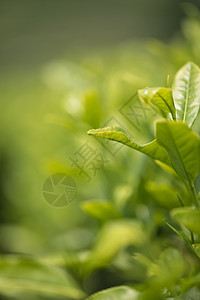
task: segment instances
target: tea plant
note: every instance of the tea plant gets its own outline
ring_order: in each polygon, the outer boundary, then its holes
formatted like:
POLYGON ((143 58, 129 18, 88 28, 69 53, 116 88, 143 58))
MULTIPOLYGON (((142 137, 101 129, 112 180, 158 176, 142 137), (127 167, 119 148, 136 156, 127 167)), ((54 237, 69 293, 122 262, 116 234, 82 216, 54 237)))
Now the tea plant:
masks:
MULTIPOLYGON (((95 56, 88 60, 52 64, 44 71, 45 87, 40 81, 22 89, 17 73, 10 90, 12 77, 3 73, 3 78, 7 78, 2 85, 3 102, 1 118, 2 123, 1 130, 6 138, 1 140, 1 213, 0 298, 7 300, 78 299, 99 299, 108 300, 113 299, 184 300, 199 299, 200 290, 199 227, 198 191, 200 179, 198 173, 198 145, 199 137, 190 128, 199 133, 199 118, 194 122, 198 115, 199 97, 199 69, 193 64, 189 64, 178 74, 184 78, 180 87, 182 98, 175 95, 181 80, 177 75, 173 87, 140 90, 139 95, 142 101, 157 108, 163 120, 156 123, 156 139, 145 145, 136 145, 121 128, 112 127, 107 135, 116 139, 153 158, 155 162, 141 154, 124 149, 119 155, 117 161, 113 159, 88 185, 71 166, 66 164, 66 152, 55 157, 53 153, 67 144, 71 155, 81 141, 87 128, 98 128, 105 118, 104 111, 109 116, 122 105, 121 100, 127 98, 130 92, 148 84, 152 86, 162 82, 166 72, 173 73, 177 67, 189 59, 199 63, 199 40, 200 26, 196 19, 187 19, 186 30, 187 44, 181 43, 164 44, 159 41, 146 41, 136 47, 131 45, 114 50, 102 57, 95 56), (58 210, 47 207, 41 198, 40 185, 49 173, 64 171, 76 178, 79 188, 79 201, 75 201, 65 210, 58 210), (37 160, 39 170, 46 152, 45 169, 40 175, 33 172, 37 160), (44 134, 44 125, 41 121, 45 115, 48 124, 44 134), (57 125, 62 126, 62 134, 58 136, 57 125), (26 134, 19 134, 22 127, 26 129, 26 134), (49 143, 43 138, 51 134, 49 143), (46 97, 40 97, 43 90, 46 97), (36 121, 30 122, 30 115, 36 121), (37 134, 31 134, 37 127, 37 134), (27 102, 30 95, 33 101, 27 102), (98 199, 93 200, 94 194, 98 199), (54 150, 49 151, 52 145, 54 150)), ((146 119, 145 124, 141 124, 143 140, 149 141, 153 133, 146 126, 152 127, 152 122, 146 119)), ((28 78, 26 69, 23 77, 28 78)), ((89 140, 95 144, 95 138, 89 140)))
MULTIPOLYGON (((88 130, 88 134, 118 142, 145 154, 153 159, 163 168, 179 181, 180 185, 185 187, 181 189, 177 188, 175 197, 170 192, 170 188, 162 193, 162 189, 156 191, 156 185, 153 192, 158 193, 158 197, 163 198, 165 207, 172 207, 169 212, 166 223, 184 242, 191 252, 191 256, 194 261, 196 266, 190 269, 186 264, 183 253, 181 253, 181 249, 169 248, 164 251, 156 263, 153 262, 146 257, 140 254, 136 254, 133 258, 147 268, 148 279, 145 284, 134 290, 129 287, 118 287, 101 292, 91 297, 91 299, 166 299, 200 299, 200 273, 199 262, 197 262, 195 256, 200 258, 200 204, 199 200, 200 182, 200 139, 198 134, 191 130, 198 116, 200 109, 200 69, 194 63, 189 62, 178 71, 173 82, 172 88, 168 87, 145 88, 138 91, 139 98, 147 104, 155 107, 163 118, 156 121, 155 126, 155 139, 147 144, 140 145, 134 142, 126 133, 123 129, 116 126, 88 130), (167 192, 167 197, 163 194, 167 192)), ((119 239, 123 238, 119 234, 119 239)))

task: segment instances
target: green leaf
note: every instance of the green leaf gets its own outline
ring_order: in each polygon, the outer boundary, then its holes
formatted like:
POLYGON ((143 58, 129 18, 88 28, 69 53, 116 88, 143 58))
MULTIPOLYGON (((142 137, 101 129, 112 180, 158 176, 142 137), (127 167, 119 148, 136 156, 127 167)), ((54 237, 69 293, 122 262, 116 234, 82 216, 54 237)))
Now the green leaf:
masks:
POLYGON ((185 268, 186 266, 185 261, 181 253, 176 249, 172 248, 168 248, 162 252, 159 258, 159 265, 162 270, 170 277, 179 278, 184 274, 185 268))
POLYGON ((183 275, 186 266, 182 255, 181 254, 177 249, 172 248, 168 248, 162 252, 157 260, 158 261, 153 262, 141 254, 136 254, 133 258, 147 268, 147 271, 148 277, 154 277, 155 282, 166 282, 179 278, 183 275))
POLYGON ((165 222, 169 227, 170 228, 177 234, 178 234, 180 238, 184 241, 185 241, 185 242, 189 249, 193 251, 193 249, 192 244, 183 231, 178 230, 172 226, 172 225, 167 222, 165 222))
POLYGON ((45 295, 52 298, 59 297, 64 298, 68 297, 72 299, 82 299, 85 294, 80 290, 75 282, 71 276, 66 272, 61 269, 54 267, 47 266, 37 262, 36 260, 25 257, 18 256, 12 255, 0 256, 0 293, 3 294, 30 293, 38 295, 45 295))
POLYGON ((189 127, 184 123, 180 121, 179 122, 159 121, 156 125, 156 138, 158 143, 166 149, 171 160, 172 165, 177 174, 186 182, 193 182, 197 176, 200 170, 200 140, 197 134, 191 131, 189 127))
POLYGON ((190 207, 184 207, 182 208, 176 208, 171 211, 171 217, 180 225, 184 226, 189 230, 196 233, 200 234, 200 210, 198 209, 194 209, 190 207))
POLYGON ((200 189, 200 173, 199 173, 194 182, 194 185, 196 193, 198 196, 200 189))
POLYGON ((126 133, 120 127, 114 126, 109 126, 111 127, 107 127, 98 129, 92 129, 88 131, 88 134, 91 135, 99 137, 104 138, 118 142, 119 142, 134 149, 147 155, 156 160, 158 160, 170 166, 171 166, 171 164, 167 153, 165 149, 158 144, 156 140, 153 141, 149 143, 143 145, 139 145, 133 142, 130 137, 128 137, 126 133))
POLYGON ((159 264, 157 264, 153 262, 148 258, 142 254, 140 253, 135 253, 133 257, 133 259, 142 265, 147 268, 147 273, 148 277, 150 277, 158 275, 160 273, 160 269, 158 265, 159 264))
POLYGON ((121 216, 121 215, 116 209, 113 204, 110 203, 110 202, 102 200, 87 200, 89 201, 85 201, 80 204, 81 208, 90 216, 101 220, 106 220, 120 218, 121 216))
POLYGON ((176 75, 174 82, 172 92, 173 90, 173 95, 175 107, 177 112, 177 120, 182 120, 187 123, 190 128, 196 119, 199 112, 200 106, 200 69, 193 63, 189 62, 180 69, 176 75))
POLYGON ((110 288, 99 292, 93 295, 86 299, 87 300, 116 300, 114 299, 121 300, 135 300, 139 299, 139 293, 136 291, 126 286, 120 286, 118 287, 110 288))
POLYGON ((163 111, 170 113, 171 113, 173 119, 176 119, 175 112, 175 108, 172 95, 172 90, 169 88, 157 87, 159 88, 146 88, 138 91, 138 94, 141 100, 142 100, 148 104, 150 103, 156 106, 163 111))
POLYGON ((193 244, 192 246, 195 252, 200 259, 200 244, 193 244))
MULTIPOLYGON (((145 280, 147 284, 144 288, 144 291, 139 299, 144 300, 149 300, 172 299, 174 298, 169 298, 164 296, 164 290, 166 290, 169 296, 177 284, 184 275, 188 267, 186 262, 180 251, 176 249, 172 248, 167 248, 159 255, 158 259, 152 261, 144 256, 140 254, 135 254, 134 259, 143 265, 146 269, 147 275, 145 280)), ((179 291, 180 293, 180 286, 179 291)))
POLYGON ((178 176, 174 169, 173 168, 173 167, 166 164, 160 161, 157 160, 155 161, 158 166, 160 166, 163 170, 171 175, 172 175, 177 178, 178 178, 178 176))
POLYGON ((73 268, 75 269, 82 264, 82 262, 86 259, 87 255, 88 254, 84 251, 86 250, 78 251, 65 251, 67 250, 60 252, 46 253, 43 255, 37 258, 38 262, 39 262, 44 265, 59 267, 68 268, 70 269, 73 268))
POLYGON ((140 245, 144 243, 145 237, 144 231, 143 231, 141 223, 127 219, 120 220, 110 221, 105 224, 98 235, 97 240, 88 258, 87 267, 92 269, 104 266, 110 263, 123 248, 129 245, 140 245))
POLYGON ((177 197, 176 192, 173 188, 173 187, 165 185, 159 185, 153 182, 147 182, 146 186, 145 186, 148 192, 152 197, 155 202, 162 207, 167 209, 171 209, 177 207, 181 206, 177 197))

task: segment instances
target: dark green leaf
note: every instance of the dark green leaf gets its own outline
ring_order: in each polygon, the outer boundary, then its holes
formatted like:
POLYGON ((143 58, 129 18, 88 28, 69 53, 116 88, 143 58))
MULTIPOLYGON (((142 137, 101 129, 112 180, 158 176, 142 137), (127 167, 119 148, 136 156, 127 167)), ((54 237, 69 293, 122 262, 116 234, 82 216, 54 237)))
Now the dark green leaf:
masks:
POLYGON ((185 241, 185 242, 189 249, 193 251, 193 249, 192 244, 183 231, 178 230, 170 224, 167 222, 165 222, 175 233, 179 235, 182 240, 185 241))

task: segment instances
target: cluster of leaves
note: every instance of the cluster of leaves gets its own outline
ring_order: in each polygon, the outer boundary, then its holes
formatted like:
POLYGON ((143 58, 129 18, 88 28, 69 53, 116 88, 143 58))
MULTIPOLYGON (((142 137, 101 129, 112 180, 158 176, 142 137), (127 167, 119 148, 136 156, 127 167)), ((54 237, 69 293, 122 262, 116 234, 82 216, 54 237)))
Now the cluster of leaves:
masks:
MULTIPOLYGON (((160 185, 155 182, 153 177, 154 172, 150 172, 151 181, 142 179, 138 186, 138 203, 133 203, 130 192, 127 185, 115 192, 120 194, 115 201, 105 200, 89 200, 81 202, 81 209, 98 223, 92 223, 97 229, 93 244, 77 251, 48 254, 35 258, 25 255, 1 255, 0 260, 0 292, 5 295, 7 299, 27 299, 27 294, 30 299, 36 300, 48 298, 61 299, 101 299, 105 300, 116 299, 151 299, 174 299, 179 300, 198 299, 200 292, 199 288, 200 272, 199 256, 200 252, 200 228, 199 221, 200 211, 199 206, 200 140, 198 134, 190 130, 197 122, 200 104, 200 70, 194 63, 188 63, 177 73, 172 88, 146 88, 138 92, 140 99, 148 105, 154 105, 163 119, 156 122, 156 131, 155 138, 152 142, 142 145, 137 145, 121 128, 113 127, 90 130, 88 134, 119 142, 147 155, 155 160, 158 174, 163 169, 169 172, 170 183, 160 185), (103 280, 105 276, 105 282, 98 285, 98 279, 103 280), (165 231, 159 236, 159 230, 165 231), (148 197, 147 206, 144 200, 148 197), (101 290, 105 289, 95 294, 95 291, 101 290), (163 218, 166 222, 163 227, 163 218), (148 206, 150 211, 145 211, 148 206)), ((138 173, 142 177, 143 170, 148 174, 149 165, 138 164, 138 173)))
MULTIPOLYGON (((123 143, 153 158, 156 163, 127 147, 120 152, 117 160, 113 160, 88 185, 66 162, 66 150, 63 156, 57 153, 67 145, 70 156, 86 138, 85 131, 89 128, 98 128, 105 122, 131 93, 144 86, 162 86, 167 73, 172 74, 187 61, 192 60, 199 64, 199 39, 200 29, 199 16, 194 11, 194 17, 186 20, 183 25, 185 41, 176 40, 169 45, 153 40, 142 43, 126 44, 103 56, 94 56, 73 62, 57 61, 44 68, 41 76, 33 85, 21 84, 18 74, 13 78, 3 73, 2 93, 4 98, 1 117, 2 124, 1 129, 5 137, 1 142, 1 174, 0 191, 2 200, 0 233, 2 254, 0 258, 0 299, 40 300, 47 299, 109 299, 188 300, 200 298, 200 269, 199 256, 200 250, 199 207, 199 137, 195 132, 200 133, 198 113, 199 101, 199 68, 190 62, 178 72, 172 88, 162 88, 144 89, 139 91, 140 100, 155 107, 165 120, 157 121, 156 126, 155 140, 145 145, 138 145, 130 137, 121 129, 115 127, 94 131, 95 135, 104 136, 123 143), (65 172, 76 178, 79 188, 79 197, 67 209, 57 210, 46 205, 41 198, 41 185, 45 176, 55 172, 65 172), (41 175, 38 170, 45 156, 45 161, 41 175), (46 123, 44 132, 44 124, 40 120, 45 116, 46 123), (52 125, 62 125, 62 134, 60 128, 52 125), (6 84, 8 92, 4 93, 6 84)), ((150 129, 153 122, 148 117, 141 126, 142 139, 148 141, 152 139, 153 134, 150 129)), ((33 73, 30 80, 26 70, 24 78, 32 82, 33 73)), ((91 143, 95 143, 96 139, 89 138, 91 143)))
MULTIPOLYGON (((152 142, 142 145, 136 144, 121 128, 114 126, 89 130, 88 134, 98 137, 104 138, 121 143, 147 155, 157 161, 172 174, 178 177, 185 187, 185 193, 181 197, 177 189, 176 197, 170 199, 170 193, 166 202, 166 207, 168 201, 173 202, 173 207, 170 211, 171 218, 181 229, 177 229, 168 223, 169 227, 175 231, 183 240, 192 252, 199 257, 200 251, 200 210, 199 197, 200 183, 199 179, 200 173, 200 136, 191 129, 200 111, 200 69, 193 63, 189 62, 180 69, 176 75, 174 81, 172 88, 156 87, 158 88, 146 88, 138 91, 139 97, 148 104, 156 107, 164 120, 157 121, 155 125, 155 138, 152 142)), ((185 265, 182 257, 177 249, 167 249, 161 255, 158 264, 153 264, 146 258, 138 254, 135 258, 148 268, 149 275, 153 278, 154 284, 151 284, 151 291, 147 292, 149 299, 168 299, 169 296, 175 299, 188 299, 185 293, 187 289, 191 288, 192 284, 181 284, 178 291, 177 283, 185 273, 185 265)), ((132 295, 128 298, 126 294, 125 298, 118 296, 118 299, 133 299, 132 295)), ((143 296, 140 295, 141 299, 147 299, 145 290, 143 296)), ((197 292, 195 298, 199 297, 199 292, 197 292)), ((193 277, 192 283, 197 282, 193 277)), ((108 294, 113 294, 109 290, 108 294)), ((97 294, 95 299, 99 299, 97 294)), ((112 299, 108 297, 103 299, 112 299)), ((113 293, 117 293, 114 289, 113 293)), ((195 293, 193 289, 191 293, 195 293)))

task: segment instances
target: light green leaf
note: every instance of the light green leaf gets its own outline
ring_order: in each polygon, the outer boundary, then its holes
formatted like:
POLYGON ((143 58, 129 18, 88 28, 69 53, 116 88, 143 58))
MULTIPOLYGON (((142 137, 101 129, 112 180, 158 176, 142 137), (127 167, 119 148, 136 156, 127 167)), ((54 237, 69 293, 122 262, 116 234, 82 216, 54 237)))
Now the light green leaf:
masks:
MULTIPOLYGON (((165 275, 169 277, 179 278, 183 275, 186 267, 186 264, 184 259, 181 253, 176 249, 172 248, 168 248, 162 252, 159 258, 159 264, 160 268, 164 271, 165 275)), ((159 278, 159 272, 157 275, 158 275, 159 278)))
POLYGON ((172 186, 163 185, 159 185, 153 182, 147 182, 146 186, 145 186, 148 192, 152 197, 155 202, 162 207, 166 208, 167 209, 171 209, 177 207, 181 206, 180 205, 176 192, 172 186))
POLYGON ((135 253, 133 257, 133 259, 142 265, 147 268, 147 273, 148 277, 157 276, 160 272, 161 274, 158 264, 155 263, 145 256, 143 254, 139 253, 135 253))
POLYGON ((87 200, 89 201, 85 201, 80 204, 81 208, 89 215, 92 217, 102 220, 106 220, 120 218, 121 216, 120 212, 117 211, 113 204, 107 201, 103 200, 87 200))
POLYGON ((42 256, 41 256, 37 259, 41 264, 51 266, 67 268, 71 269, 72 268, 76 268, 82 264, 82 262, 86 260, 87 256, 87 252, 84 250, 80 251, 70 251, 55 252, 48 254, 46 253, 42 256))
POLYGON ((196 119, 199 112, 200 106, 200 70, 198 66, 193 63, 189 62, 180 69, 176 75, 174 82, 172 92, 173 90, 173 95, 175 107, 177 112, 177 119, 182 120, 187 123, 190 128, 196 119))
POLYGON ((114 126, 109 126, 111 127, 107 127, 98 129, 92 129, 88 131, 88 134, 91 135, 99 137, 104 138, 118 142, 119 142, 134 149, 147 155, 156 160, 158 160, 170 166, 171 166, 171 164, 167 153, 165 149, 156 142, 158 141, 155 140, 149 143, 143 145, 139 145, 133 142, 130 137, 128 137, 126 133, 120 127, 114 126))
POLYGON ((163 170, 171 175, 175 176, 174 177, 178 178, 178 176, 176 172, 174 171, 173 167, 166 164, 160 161, 157 160, 155 161, 157 165, 161 167, 163 170))
POLYGON ((180 278, 184 272, 186 266, 183 257, 179 251, 173 248, 168 248, 162 252, 159 257, 157 261, 153 262, 141 254, 136 254, 133 258, 147 268, 147 273, 149 277, 153 276, 156 280, 158 282, 166 282, 170 280, 172 280, 176 278, 180 278))
POLYGON ((139 299, 139 293, 136 291, 126 286, 117 286, 119 287, 110 288, 99 292, 93 295, 86 299, 87 300, 126 300, 135 300, 139 299))
POLYGON ((183 225, 184 226, 189 230, 196 233, 200 234, 200 210, 198 209, 194 209, 190 207, 185 207, 181 208, 176 208, 171 211, 171 216, 179 225, 183 225))
POLYGON ((166 112, 171 113, 173 119, 176 119, 175 112, 175 108, 172 95, 172 90, 169 88, 157 87, 159 88, 146 88, 138 91, 138 96, 139 94, 140 99, 147 103, 147 104, 150 103, 156 106, 160 109, 166 112))
POLYGON ((156 138, 158 143, 166 149, 171 160, 172 165, 177 174, 186 182, 193 182, 197 176, 200 170, 200 140, 197 134, 191 131, 189 127, 184 123, 180 121, 179 122, 159 121, 156 125, 156 138))
POLYGON ((141 223, 127 219, 120 220, 110 221, 105 224, 98 235, 97 240, 88 258, 87 267, 92 269, 104 266, 110 263, 123 248, 129 245, 140 245, 144 243, 145 237, 144 231, 143 231, 141 223))
POLYGON ((72 299, 82 299, 85 294, 80 290, 75 282, 71 276, 66 272, 61 269, 54 267, 47 266, 37 262, 36 260, 25 257, 18 256, 12 255, 0 256, 0 293, 3 294, 30 293, 38 295, 43 295, 54 298, 57 297, 65 298, 68 297, 72 299))

